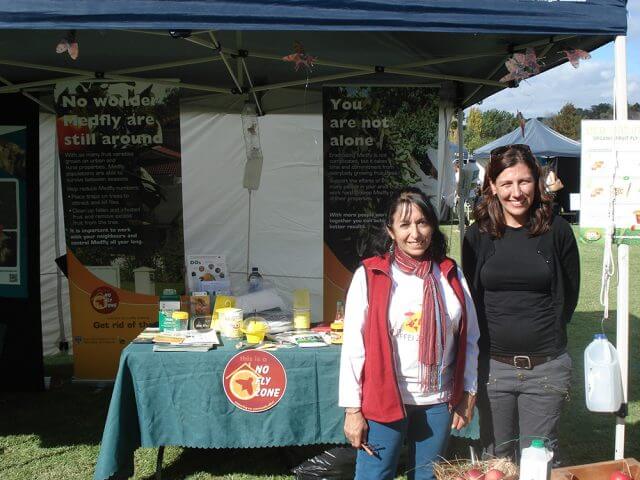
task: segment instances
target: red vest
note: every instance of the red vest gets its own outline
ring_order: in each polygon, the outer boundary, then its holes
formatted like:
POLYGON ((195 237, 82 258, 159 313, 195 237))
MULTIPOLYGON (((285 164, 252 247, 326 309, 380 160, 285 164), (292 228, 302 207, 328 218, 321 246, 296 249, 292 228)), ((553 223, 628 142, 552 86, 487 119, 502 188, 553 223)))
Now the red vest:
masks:
MULTIPOLYGON (((388 253, 383 257, 373 257, 366 259, 363 263, 366 272, 368 296, 368 310, 363 333, 364 337, 365 357, 362 375, 362 402, 361 406, 364 417, 382 423, 390 423, 404 418, 406 414, 397 382, 393 349, 390 336, 388 314, 392 282, 390 257, 388 253)), ((449 404, 453 407, 461 400, 464 389, 464 377, 466 352, 467 322, 464 292, 457 274, 457 267, 454 261, 446 256, 439 266, 459 300, 462 310, 458 333, 456 360, 453 382, 453 390, 449 404)))

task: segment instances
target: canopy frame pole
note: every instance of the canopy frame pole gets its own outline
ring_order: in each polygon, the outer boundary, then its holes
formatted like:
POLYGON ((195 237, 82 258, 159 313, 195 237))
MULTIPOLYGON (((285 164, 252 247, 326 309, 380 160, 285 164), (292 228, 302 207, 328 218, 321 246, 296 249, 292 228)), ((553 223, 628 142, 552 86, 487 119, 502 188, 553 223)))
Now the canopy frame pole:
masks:
MULTIPOLYGON (((253 85, 253 83, 244 58, 240 57, 239 58, 241 65, 246 73, 247 80, 249 84, 251 93, 253 97, 260 116, 264 115, 263 111, 261 107, 260 102, 257 96, 256 91, 253 85)), ((244 70, 240 70, 241 72, 244 70)))
POLYGON ((0 64, 4 65, 27 68, 42 70, 52 72, 65 73, 73 75, 94 76, 96 72, 82 69, 51 66, 19 61, 3 59, 0 59, 0 64))
POLYGON ((220 43, 217 40, 213 32, 209 31, 209 35, 215 47, 227 70, 239 93, 243 93, 243 86, 239 83, 237 78, 233 71, 229 62, 226 57, 226 55, 222 52, 220 43))
MULTIPOLYGON (((104 78, 113 80, 155 83, 161 85, 173 86, 187 89, 203 91, 214 93, 231 94, 230 90, 205 85, 189 84, 165 79, 147 78, 134 77, 105 73, 104 78)), ((0 87, 0 94, 17 92, 27 88, 39 86, 52 85, 60 82, 73 81, 97 81, 96 77, 92 74, 91 76, 86 75, 62 77, 34 82, 30 82, 21 84, 13 84, 10 86, 0 87)))
MULTIPOLYGON (((243 73, 249 74, 244 61, 243 69, 238 63, 238 76, 234 75, 224 54, 240 57, 249 56, 270 60, 281 61, 281 56, 258 52, 240 54, 240 49, 236 50, 221 47, 212 31, 206 31, 212 40, 212 44, 195 36, 203 31, 181 39, 219 52, 219 57, 208 57, 123 69, 105 73, 105 77, 116 80, 151 82, 188 89, 217 93, 235 93, 222 88, 203 85, 169 81, 163 80, 122 76, 122 74, 142 72, 223 60, 239 93, 245 92, 240 83, 243 73)), ((504 52, 497 51, 491 52, 483 52, 470 55, 458 55, 403 64, 384 68, 387 73, 441 80, 448 80, 481 85, 465 99, 465 104, 485 85, 506 88, 505 84, 490 79, 502 66, 503 62, 485 79, 406 70, 410 68, 440 64, 487 56, 499 55, 504 52)), ((379 69, 374 66, 358 65, 320 60, 316 60, 314 64, 350 69, 355 71, 298 81, 286 82, 260 87, 254 91, 261 91, 346 78, 374 73, 379 69)), ((95 77, 95 72, 83 70, 34 64, 9 60, 0 60, 0 64, 64 73, 91 78, 95 77)), ((9 85, 0 88, 0 93, 13 92, 29 87, 54 84, 63 81, 80 80, 76 78, 63 78, 9 85)), ((546 45, 545 54, 555 42, 573 37, 575 35, 566 35, 515 46, 512 50, 520 50, 532 47, 546 45)), ((170 34, 152 31, 123 29, 122 31, 166 37, 170 34)), ((238 36, 243 32, 237 31, 238 36)))
POLYGON ((355 72, 347 72, 340 74, 329 75, 320 77, 314 77, 308 79, 278 83, 276 84, 264 85, 251 88, 256 92, 272 90, 289 87, 298 86, 327 81, 349 78, 371 74, 376 72, 370 72, 359 71, 355 72))
MULTIPOLYGON (((33 101, 51 113, 55 113, 55 110, 51 106, 25 91, 21 91, 20 93, 27 98, 33 101)), ((4 83, 4 84, 9 86, 14 85, 10 81, 1 76, 0 77, 0 82, 4 83)))
POLYGON ((77 81, 90 79, 95 78, 93 75, 89 76, 85 75, 80 75, 78 76, 71 76, 55 78, 52 79, 29 82, 19 84, 13 83, 4 87, 0 87, 0 94, 9 93, 14 93, 25 90, 32 87, 47 86, 60 82, 73 80, 77 81))
MULTIPOLYGON (((228 89, 197 84, 183 83, 179 81, 175 81, 163 79, 153 79, 128 76, 105 72, 103 77, 117 80, 154 83, 162 85, 175 86, 182 88, 220 93, 231 93, 228 89)), ((63 73, 68 73, 76 76, 92 78, 95 79, 95 72, 78 69, 72 69, 61 67, 54 67, 4 59, 0 59, 0 64, 28 68, 50 71, 55 71, 63 73)), ((0 93, 12 92, 20 90, 22 88, 40 85, 54 84, 61 81, 80 80, 77 78, 70 77, 64 78, 52 79, 35 82, 29 82, 10 86, 0 87, 0 93)))
MULTIPOLYGON (((628 374, 629 352, 629 246, 621 243, 618 247, 618 274, 619 278, 617 292, 616 348, 618 353, 622 381, 623 397, 623 411, 628 404, 628 374)), ((614 111, 616 120, 623 121, 628 119, 627 96, 626 40, 626 36, 617 36, 614 45, 615 72, 614 89, 614 111)), ((619 460, 624 458, 625 428, 625 416, 616 415, 615 440, 615 448, 614 459, 619 460)))
POLYGON ((385 72, 395 74, 406 76, 411 76, 434 79, 456 81, 456 82, 476 84, 500 87, 505 87, 504 83, 498 81, 485 79, 476 78, 461 76, 432 73, 411 71, 412 70, 398 69, 394 68, 385 68, 385 72))
POLYGON ((143 72, 183 66, 214 62, 221 59, 218 57, 207 56, 207 57, 196 58, 192 59, 172 62, 169 62, 144 66, 115 70, 109 73, 118 74, 127 74, 143 72))
MULTIPOLYGON (((486 84, 492 86, 504 87, 505 84, 495 81, 475 78, 414 71, 393 67, 384 67, 384 72, 389 73, 408 76, 414 76, 435 79, 459 81, 465 83, 475 83, 486 84)), ((372 66, 353 64, 349 64, 338 62, 331 62, 320 60, 316 60, 313 65, 328 66, 363 71, 370 73, 376 73, 376 66, 372 66)), ((282 56, 252 52, 248 56, 269 60, 282 60, 282 56)), ((226 53, 234 54, 232 52, 223 48, 222 50, 226 53)), ((310 78, 309 81, 314 80, 310 78)))
POLYGON ((124 81, 154 83, 159 85, 163 85, 194 90, 198 90, 219 93, 231 93, 229 89, 225 89, 206 85, 186 83, 181 82, 178 80, 172 80, 152 78, 145 78, 117 75, 109 73, 105 73, 103 78, 108 79, 124 81))

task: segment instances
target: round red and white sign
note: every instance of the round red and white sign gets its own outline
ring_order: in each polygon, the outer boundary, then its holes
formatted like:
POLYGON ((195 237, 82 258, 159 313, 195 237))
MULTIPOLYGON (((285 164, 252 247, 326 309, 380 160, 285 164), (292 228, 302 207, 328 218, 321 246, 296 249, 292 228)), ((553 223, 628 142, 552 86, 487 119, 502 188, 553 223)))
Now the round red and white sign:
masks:
POLYGON ((103 314, 109 314, 116 310, 119 304, 119 298, 117 292, 112 288, 108 286, 102 286, 95 289, 92 293, 90 299, 91 305, 96 312, 103 314))
POLYGON ((229 360, 223 372, 223 385, 225 393, 230 402, 241 409, 250 412, 263 412, 275 406, 283 397, 286 390, 287 380, 285 369, 276 357, 270 353, 257 350, 248 350, 239 353, 229 360))

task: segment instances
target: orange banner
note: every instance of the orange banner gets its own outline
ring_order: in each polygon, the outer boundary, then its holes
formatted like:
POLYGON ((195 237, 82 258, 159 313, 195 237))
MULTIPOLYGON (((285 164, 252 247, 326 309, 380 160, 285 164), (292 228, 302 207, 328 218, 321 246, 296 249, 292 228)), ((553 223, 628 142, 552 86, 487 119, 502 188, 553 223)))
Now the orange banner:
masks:
POLYGON ((71 251, 67 250, 68 271, 73 338, 74 378, 81 380, 110 380, 116 377, 121 350, 144 328, 158 321, 158 296, 139 294, 108 285, 92 274, 78 260, 71 251))

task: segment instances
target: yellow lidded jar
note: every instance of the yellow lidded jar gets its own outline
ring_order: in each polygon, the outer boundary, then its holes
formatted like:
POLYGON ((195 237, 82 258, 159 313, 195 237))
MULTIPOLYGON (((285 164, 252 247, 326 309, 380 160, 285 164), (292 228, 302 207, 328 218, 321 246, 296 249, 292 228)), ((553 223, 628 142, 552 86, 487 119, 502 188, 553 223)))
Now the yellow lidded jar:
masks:
POLYGON ((343 344, 343 337, 344 321, 335 321, 330 324, 331 331, 330 335, 332 344, 343 344))
POLYGON ((189 315, 188 312, 180 311, 174 311, 172 314, 173 330, 187 330, 188 326, 189 315))

